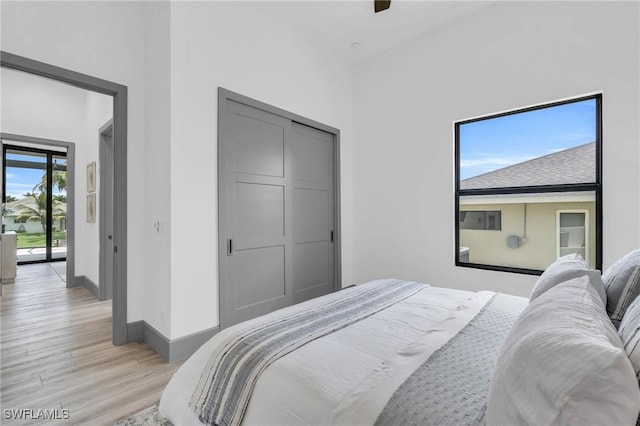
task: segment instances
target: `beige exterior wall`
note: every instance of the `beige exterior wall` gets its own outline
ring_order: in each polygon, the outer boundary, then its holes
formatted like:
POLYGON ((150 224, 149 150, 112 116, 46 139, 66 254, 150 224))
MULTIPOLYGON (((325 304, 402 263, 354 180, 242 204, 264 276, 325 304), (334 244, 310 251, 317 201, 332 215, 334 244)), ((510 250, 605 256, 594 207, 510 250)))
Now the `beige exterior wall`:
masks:
POLYGON ((507 204, 477 204, 461 205, 460 211, 493 211, 498 210, 502 212, 502 230, 460 230, 460 246, 469 247, 469 262, 508 267, 514 267, 543 270, 557 258, 557 210, 588 210, 588 262, 593 268, 595 264, 595 221, 596 215, 594 202, 565 202, 563 203, 526 203, 526 233, 525 229, 525 204, 521 203, 507 204), (511 235, 526 236, 521 246, 517 248, 508 248, 507 237, 511 235))

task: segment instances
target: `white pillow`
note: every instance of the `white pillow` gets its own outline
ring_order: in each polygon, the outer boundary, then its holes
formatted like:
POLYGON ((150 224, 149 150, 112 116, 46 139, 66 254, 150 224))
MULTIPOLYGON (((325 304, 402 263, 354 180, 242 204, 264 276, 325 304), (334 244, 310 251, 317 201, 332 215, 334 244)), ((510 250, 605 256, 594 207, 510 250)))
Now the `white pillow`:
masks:
POLYGON ((600 297, 586 275, 556 285, 531 302, 516 321, 505 339, 490 386, 486 416, 486 425, 536 425, 569 424, 612 425, 635 424, 640 410, 640 389, 632 366, 624 350, 616 330, 610 320, 600 297))
POLYGON ((587 275, 600 296, 606 307, 607 295, 602 282, 600 272, 589 267, 580 254, 576 253, 560 257, 549 266, 538 279, 531 292, 530 297, 530 301, 532 301, 551 288, 560 283, 582 276, 587 275))

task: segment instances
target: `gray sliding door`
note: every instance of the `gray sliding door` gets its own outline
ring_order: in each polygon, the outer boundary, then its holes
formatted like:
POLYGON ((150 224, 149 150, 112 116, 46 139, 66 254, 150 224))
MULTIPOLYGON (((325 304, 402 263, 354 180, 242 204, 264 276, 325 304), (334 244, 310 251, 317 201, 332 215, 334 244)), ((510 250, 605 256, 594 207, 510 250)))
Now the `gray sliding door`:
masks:
POLYGON ((299 124, 273 111, 225 98, 220 100, 218 153, 219 173, 219 214, 220 324, 223 328, 295 303, 336 290, 334 235, 335 208, 334 191, 335 142, 332 134, 299 124))
POLYGON ((293 175, 294 181, 293 221, 294 255, 293 271, 294 285, 294 303, 296 303, 331 292, 335 289, 334 272, 334 203, 333 178, 334 146, 333 135, 298 123, 293 123, 292 128, 293 175))

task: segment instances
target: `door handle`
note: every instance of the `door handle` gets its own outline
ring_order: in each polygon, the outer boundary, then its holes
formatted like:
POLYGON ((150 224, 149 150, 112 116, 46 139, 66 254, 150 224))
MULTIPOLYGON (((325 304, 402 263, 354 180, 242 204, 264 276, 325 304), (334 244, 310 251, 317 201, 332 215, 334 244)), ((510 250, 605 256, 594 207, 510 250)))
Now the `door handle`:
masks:
POLYGON ((228 239, 227 242, 227 255, 230 256, 233 254, 233 244, 232 239, 228 239))

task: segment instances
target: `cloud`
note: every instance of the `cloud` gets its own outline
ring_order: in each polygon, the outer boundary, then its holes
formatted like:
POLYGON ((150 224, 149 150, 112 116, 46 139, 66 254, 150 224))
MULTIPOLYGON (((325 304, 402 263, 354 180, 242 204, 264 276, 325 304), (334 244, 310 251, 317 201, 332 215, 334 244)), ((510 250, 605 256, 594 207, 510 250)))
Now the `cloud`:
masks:
POLYGON ((6 189, 7 194, 18 198, 22 198, 24 193, 33 191, 33 184, 27 184, 11 183, 7 182, 6 189))
POLYGON ((551 154, 563 151, 567 149, 568 148, 551 148, 547 150, 547 154, 551 154))
POLYGON ((578 142, 586 143, 590 141, 594 141, 595 139, 594 131, 577 131, 575 132, 567 132, 562 135, 562 139, 567 141, 578 142))
POLYGON ((490 171, 527 161, 536 157, 532 156, 523 156, 505 157, 485 155, 484 154, 473 158, 461 159, 460 164, 461 168, 468 168, 481 167, 486 170, 490 171))
POLYGON ((530 160, 537 157, 532 155, 527 156, 523 155, 517 156, 502 156, 494 154, 478 154, 471 158, 465 158, 460 160, 460 173, 461 179, 465 179, 487 173, 530 160))
POLYGON ((20 190, 24 189, 28 189, 30 192, 33 188, 34 186, 33 184, 29 184, 11 183, 7 183, 7 190, 11 188, 11 189, 15 188, 19 188, 20 190))

